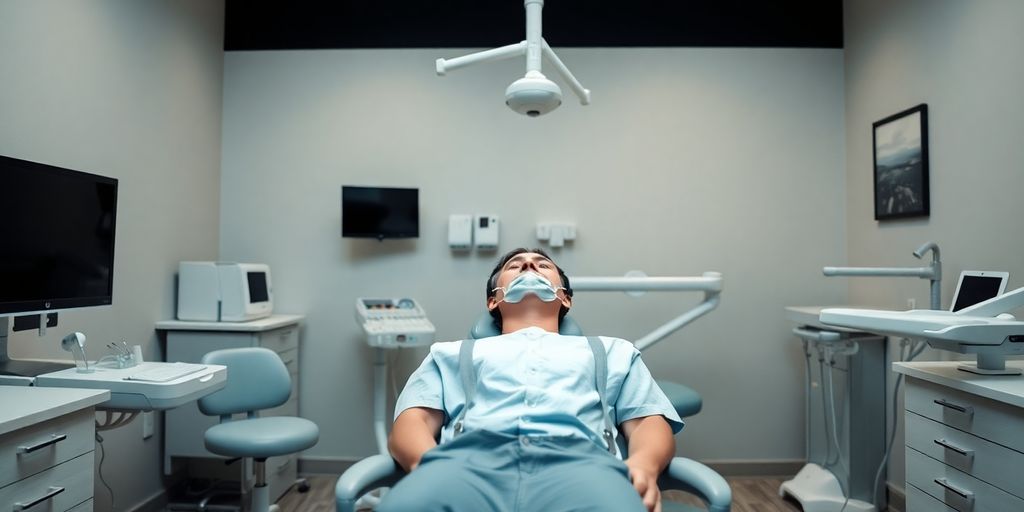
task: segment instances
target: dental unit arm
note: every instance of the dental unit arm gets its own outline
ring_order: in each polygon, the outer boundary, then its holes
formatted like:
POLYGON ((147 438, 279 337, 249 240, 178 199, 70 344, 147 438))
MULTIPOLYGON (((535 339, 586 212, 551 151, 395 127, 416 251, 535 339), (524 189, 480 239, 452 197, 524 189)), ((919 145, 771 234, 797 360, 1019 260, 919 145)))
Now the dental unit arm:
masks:
POLYGON ((571 277, 570 282, 574 291, 608 291, 631 292, 656 291, 704 291, 704 300, 698 305, 650 332, 634 342, 635 347, 642 351, 716 308, 719 303, 723 285, 721 274, 716 272, 706 272, 700 277, 571 277))
POLYGON ((961 365, 961 370, 982 374, 1000 374, 1021 375, 1020 369, 1006 368, 1005 361, 1007 355, 1024 355, 1024 322, 1017 321, 1009 312, 1024 306, 1024 287, 1022 287, 955 312, 924 310, 895 311, 837 308, 823 309, 819 320, 823 323, 873 332, 885 335, 923 339, 934 348, 967 354, 977 354, 977 366, 961 365))
POLYGON ((917 259, 922 259, 927 252, 932 252, 932 262, 926 267, 895 268, 889 267, 823 267, 824 276, 904 277, 916 277, 930 280, 930 309, 935 310, 941 309, 941 277, 942 273, 939 246, 934 242, 928 241, 912 253, 917 259))
POLYGON ((516 112, 533 117, 545 114, 557 108, 561 103, 561 89, 541 73, 542 57, 546 57, 580 100, 581 105, 589 105, 591 96, 590 91, 579 82, 542 37, 542 18, 543 0, 523 0, 526 13, 526 39, 521 42, 450 59, 436 59, 436 71, 439 76, 444 76, 447 72, 474 64, 497 61, 519 56, 526 54, 526 73, 524 77, 513 82, 506 90, 506 104, 516 112))

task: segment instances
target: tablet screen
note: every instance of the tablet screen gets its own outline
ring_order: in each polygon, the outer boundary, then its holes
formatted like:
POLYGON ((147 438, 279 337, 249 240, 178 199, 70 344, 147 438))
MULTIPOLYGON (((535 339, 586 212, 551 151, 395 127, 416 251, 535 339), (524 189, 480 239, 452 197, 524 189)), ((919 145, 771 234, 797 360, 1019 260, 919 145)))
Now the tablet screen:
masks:
POLYGON ((955 312, 978 303, 994 297, 999 294, 1005 278, 1000 276, 994 276, 962 275, 951 311, 955 312))

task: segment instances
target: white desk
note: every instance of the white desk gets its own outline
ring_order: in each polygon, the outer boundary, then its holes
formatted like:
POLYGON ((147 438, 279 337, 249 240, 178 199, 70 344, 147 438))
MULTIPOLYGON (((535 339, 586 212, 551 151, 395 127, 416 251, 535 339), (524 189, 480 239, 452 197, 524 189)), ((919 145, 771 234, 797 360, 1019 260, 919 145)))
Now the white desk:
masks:
POLYGON ((0 504, 7 506, 38 504, 42 510, 83 512, 92 510, 94 453, 95 448, 94 407, 110 398, 110 391, 10 386, 0 386, 0 504))
MULTIPOLYGON (((955 509, 962 511, 1024 511, 1024 376, 984 376, 957 370, 958 362, 937 362, 893 363, 893 370, 908 377, 905 397, 907 512, 955 509)), ((1024 361, 1007 361, 1007 367, 1024 368, 1024 361)))

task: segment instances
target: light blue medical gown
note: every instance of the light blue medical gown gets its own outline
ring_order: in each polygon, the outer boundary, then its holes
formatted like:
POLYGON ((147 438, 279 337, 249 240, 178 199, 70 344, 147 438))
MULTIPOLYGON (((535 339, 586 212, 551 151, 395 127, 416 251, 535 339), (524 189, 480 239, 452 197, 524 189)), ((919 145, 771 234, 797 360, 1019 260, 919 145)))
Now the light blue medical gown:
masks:
MULTIPOLYGON (((599 396, 596 388, 594 358, 586 337, 559 335, 534 326, 511 333, 477 340, 473 359, 478 379, 474 403, 463 420, 465 432, 485 430, 519 436, 569 436, 587 438, 604 448, 605 444, 601 435, 604 423, 599 396)), ((654 415, 664 415, 675 434, 682 429, 683 423, 667 398, 652 378, 637 349, 629 342, 618 338, 600 337, 607 354, 607 400, 612 420, 617 426, 630 419, 654 415)), ((465 394, 458 370, 461 341, 432 344, 429 354, 409 379, 396 404, 395 417, 410 407, 424 407, 443 411, 445 415, 441 436, 442 444, 454 436, 453 419, 458 417, 465 406, 465 394)))

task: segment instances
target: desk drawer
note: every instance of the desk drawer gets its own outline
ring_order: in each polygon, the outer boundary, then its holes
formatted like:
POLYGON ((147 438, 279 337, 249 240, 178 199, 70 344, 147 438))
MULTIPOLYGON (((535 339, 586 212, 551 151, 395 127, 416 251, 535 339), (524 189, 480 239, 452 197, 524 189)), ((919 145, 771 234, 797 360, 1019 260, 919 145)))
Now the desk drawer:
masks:
POLYGON ((947 506, 940 501, 911 485, 906 485, 906 512, 955 512, 956 509, 951 508, 947 506))
POLYGON ((282 361, 285 365, 293 381, 296 380, 296 376, 298 375, 298 367, 299 363, 298 358, 298 349, 292 349, 278 354, 282 361))
POLYGON ((93 512, 93 501, 94 500, 90 499, 67 511, 69 512, 93 512))
POLYGON ((88 452, 93 451, 95 446, 93 409, 90 408, 17 430, 0 437, 0 487, 33 475, 88 452), (19 453, 22 449, 31 450, 24 453, 19 453))
POLYGON ((275 501, 285 494, 296 481, 297 473, 297 454, 289 454, 284 456, 268 458, 266 462, 266 473, 270 496, 271 501, 275 501))
POLYGON ((1024 510, 1024 500, 977 479, 911 448, 906 448, 906 471, 907 483, 916 487, 950 507, 960 512, 1004 512, 1024 510))
POLYGON ((1024 454, 993 443, 915 414, 909 412, 905 415, 906 423, 906 446, 914 449, 957 469, 1019 497, 1024 497, 1024 454))
POLYGON ((17 503, 25 506, 36 501, 40 503, 28 511, 65 511, 92 498, 93 488, 93 452, 89 452, 43 472, 0 489, 0 503, 10 511, 17 503))
POLYGON ((286 327, 267 331, 259 333, 259 346, 267 348, 279 353, 298 348, 298 324, 286 327))
POLYGON ((1024 452, 1024 436, 1020 435, 1024 428, 1024 409, 1020 408, 914 378, 908 378, 905 400, 905 408, 922 416, 972 434, 995 443, 1011 448, 1019 452, 1024 452))

